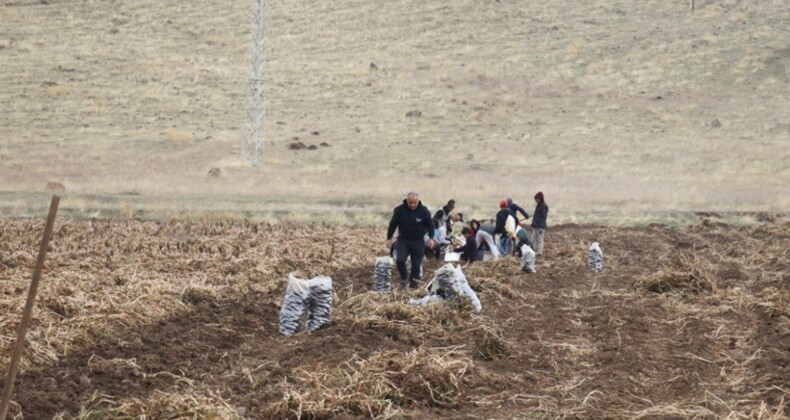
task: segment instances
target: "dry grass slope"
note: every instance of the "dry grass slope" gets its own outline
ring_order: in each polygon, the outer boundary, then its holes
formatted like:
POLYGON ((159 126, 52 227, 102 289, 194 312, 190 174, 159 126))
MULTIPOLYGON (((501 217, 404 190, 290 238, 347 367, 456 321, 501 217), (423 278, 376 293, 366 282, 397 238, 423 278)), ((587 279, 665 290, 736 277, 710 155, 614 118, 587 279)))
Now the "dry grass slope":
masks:
POLYGON ((307 212, 382 211, 409 189, 421 190, 433 208, 450 197, 488 209, 507 194, 526 202, 538 189, 547 192, 556 214, 567 221, 573 214, 594 211, 640 212, 674 210, 786 210, 790 204, 790 158, 787 149, 790 91, 790 34, 786 20, 790 7, 787 1, 722 0, 698 2, 698 10, 691 16, 687 2, 610 0, 535 2, 461 0, 443 4, 398 0, 382 3, 358 0, 271 2, 269 13, 265 166, 253 169, 238 162, 247 72, 250 1, 210 2, 27 0, 0 0, 0 104, 0 159, 1 207, 13 215, 29 215, 30 193, 51 179, 70 187, 65 207, 90 215, 99 210, 155 210, 181 214, 193 207, 232 214, 259 210, 288 211, 298 220, 307 212), (307 145, 330 144, 313 150, 288 150, 293 138, 307 145), (211 168, 222 169, 222 178, 207 183, 204 175, 211 168), (415 109, 421 117, 405 117, 415 109))

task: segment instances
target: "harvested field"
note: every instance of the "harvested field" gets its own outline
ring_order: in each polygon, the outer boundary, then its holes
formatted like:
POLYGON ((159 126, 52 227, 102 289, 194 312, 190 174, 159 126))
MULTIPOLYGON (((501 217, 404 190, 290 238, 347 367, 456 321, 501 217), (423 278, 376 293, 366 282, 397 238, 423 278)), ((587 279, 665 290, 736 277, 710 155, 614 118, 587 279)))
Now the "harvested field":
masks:
POLYGON ((160 0, 0 0, 0 205, 0 214, 21 217, 38 214, 47 181, 61 183, 68 195, 62 210, 82 218, 117 216, 169 217, 206 213, 228 215, 292 217, 304 220, 333 217, 363 222, 402 199, 408 189, 422 192, 432 210, 451 197, 485 212, 511 194, 523 205, 539 190, 546 192, 554 222, 596 213, 787 211, 790 207, 790 32, 788 0, 699 0, 692 15, 688 1, 560 0, 545 2, 457 0, 439 3, 410 0, 366 1, 356 0, 267 2, 265 151, 261 168, 240 161, 250 62, 251 0, 165 2, 160 0))
MULTIPOLYGON (((681 229, 657 225, 636 228, 566 225, 549 229, 545 255, 537 261, 537 274, 523 275, 515 258, 475 264, 464 271, 483 303, 483 313, 478 315, 463 301, 418 308, 404 303, 416 293, 371 294, 374 256, 383 251, 383 231, 371 228, 315 225, 174 221, 167 222, 120 220, 57 223, 12 407, 13 418, 237 418, 419 417, 424 418, 587 417, 717 417, 784 418, 790 415, 790 220, 782 216, 766 223, 741 227, 708 222, 681 229), (336 289, 332 324, 314 333, 281 338, 276 324, 288 273, 297 270, 304 276, 331 275, 336 289), (607 259, 603 273, 586 270, 586 249, 592 240, 600 241, 607 259)), ((0 220, 0 344, 3 366, 7 365, 43 222, 36 219, 0 220)), ((440 263, 430 260, 426 267, 426 278, 440 263)))

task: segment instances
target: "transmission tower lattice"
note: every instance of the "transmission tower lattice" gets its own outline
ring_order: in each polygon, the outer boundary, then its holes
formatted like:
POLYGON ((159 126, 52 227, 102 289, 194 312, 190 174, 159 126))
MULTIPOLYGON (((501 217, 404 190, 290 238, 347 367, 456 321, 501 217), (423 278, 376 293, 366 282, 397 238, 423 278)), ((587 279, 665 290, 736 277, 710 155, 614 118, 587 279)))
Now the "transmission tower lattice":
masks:
POLYGON ((250 47, 251 61, 251 71, 249 76, 247 98, 247 116, 242 147, 242 159, 256 166, 261 165, 261 157, 264 146, 264 119, 265 115, 264 90, 265 51, 264 45, 265 27, 265 0, 252 0, 254 5, 252 27, 252 38, 250 47))

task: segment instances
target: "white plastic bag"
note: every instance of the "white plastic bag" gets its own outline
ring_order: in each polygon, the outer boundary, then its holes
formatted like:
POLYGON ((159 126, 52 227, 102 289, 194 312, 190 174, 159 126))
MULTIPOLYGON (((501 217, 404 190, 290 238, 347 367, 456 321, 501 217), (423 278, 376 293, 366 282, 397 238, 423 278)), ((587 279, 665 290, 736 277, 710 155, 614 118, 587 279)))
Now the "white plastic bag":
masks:
POLYGON ((482 312, 482 307, 481 302, 476 294, 469 284, 460 266, 455 268, 456 273, 460 286, 461 294, 468 297, 474 307, 476 312, 482 312))

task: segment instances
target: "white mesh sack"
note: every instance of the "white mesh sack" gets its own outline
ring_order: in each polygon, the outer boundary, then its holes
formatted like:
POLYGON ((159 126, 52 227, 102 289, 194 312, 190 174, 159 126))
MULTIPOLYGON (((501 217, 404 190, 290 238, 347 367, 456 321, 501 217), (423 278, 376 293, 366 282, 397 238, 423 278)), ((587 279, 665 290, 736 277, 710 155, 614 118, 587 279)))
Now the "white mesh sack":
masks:
POLYGON ((285 297, 280 312, 280 317, 279 330, 282 335, 289 336, 297 332, 299 328, 303 315, 306 309, 306 303, 309 297, 310 292, 305 281, 296 278, 293 274, 289 274, 285 297))
POLYGON ((308 318, 307 329, 311 332, 327 324, 331 321, 332 300, 333 290, 331 277, 320 276, 312 279, 308 281, 310 289, 310 293, 308 303, 308 318))
POLYGON ((435 272, 434 278, 426 285, 428 295, 420 299, 411 299, 409 304, 419 305, 423 306, 436 301, 450 299, 456 296, 463 296, 470 299, 477 312, 481 312, 482 308, 480 301, 476 294, 469 285, 464 275, 460 266, 456 267, 452 264, 447 264, 435 272))
POLYGON ((328 277, 318 277, 308 280, 297 279, 292 272, 288 277, 288 283, 283 304, 280 311, 280 319, 279 330, 282 335, 291 336, 299 330, 303 316, 307 311, 307 331, 313 331, 328 323, 331 319, 332 291, 332 280, 328 277))
POLYGON ((391 283, 392 273, 393 259, 387 256, 388 257, 377 257, 375 261, 373 279, 373 290, 382 293, 389 293, 391 290, 391 283))
POLYGON ((461 294, 460 286, 455 269, 453 264, 447 264, 435 271, 434 277, 428 287, 429 293, 439 295, 445 299, 449 299, 460 294, 461 294))
POLYGON ((480 301, 474 290, 470 286, 462 270, 460 265, 455 268, 456 274, 460 287, 461 295, 468 297, 474 307, 476 312, 482 312, 482 306, 480 301))
POLYGON ((595 272, 600 272, 603 268, 603 253, 598 242, 593 242, 590 247, 588 251, 588 269, 589 269, 595 272))
POLYGON ((535 254, 534 250, 530 247, 525 244, 521 246, 522 255, 521 260, 522 270, 527 273, 536 273, 535 262, 535 254))
MULTIPOLYGON (((438 282, 440 272, 447 266, 452 266, 452 264, 448 264, 435 272, 434 277, 426 284, 425 288, 427 292, 427 295, 419 299, 410 299, 409 303, 413 305, 424 306, 430 303, 444 300, 445 293, 442 289, 442 283, 438 282)), ((446 276, 455 274, 446 270, 441 274, 446 284, 446 276)))

